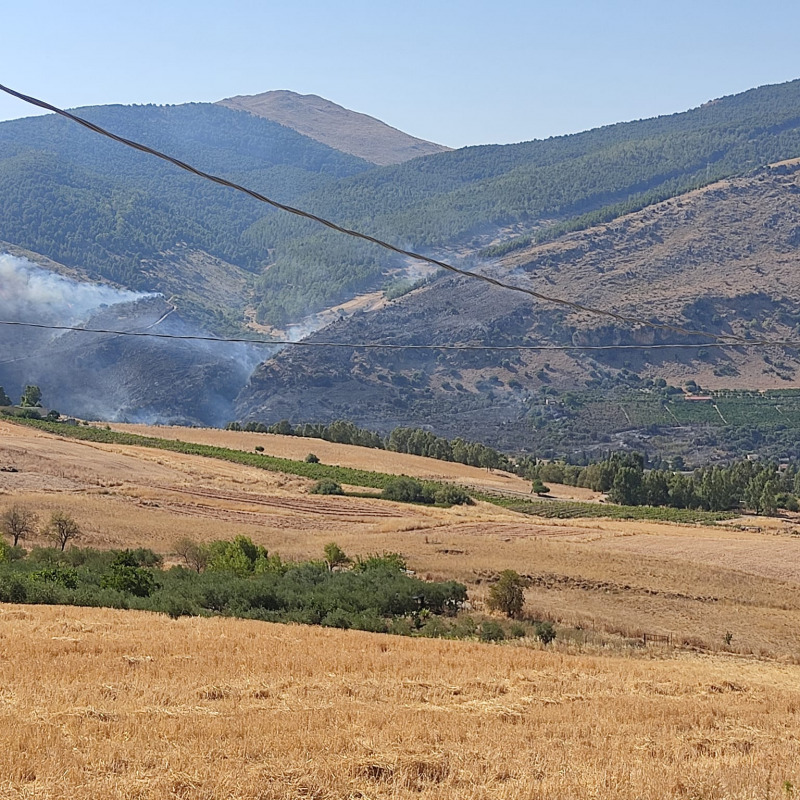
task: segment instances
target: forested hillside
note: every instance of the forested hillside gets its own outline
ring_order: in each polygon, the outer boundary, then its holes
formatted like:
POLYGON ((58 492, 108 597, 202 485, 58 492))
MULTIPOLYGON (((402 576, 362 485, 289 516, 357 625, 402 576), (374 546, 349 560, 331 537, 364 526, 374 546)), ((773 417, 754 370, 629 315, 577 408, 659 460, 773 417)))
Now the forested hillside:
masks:
MULTIPOLYGON (((266 207, 231 190, 203 181, 149 156, 138 153, 53 115, 0 123, 0 238, 74 267, 81 267, 89 277, 108 279, 131 288, 173 292, 175 259, 168 254, 177 246, 205 253, 257 275, 269 259, 268 248, 243 234, 248 226, 268 212, 266 207)), ((208 171, 233 179, 285 202, 295 202, 301 195, 371 166, 361 160, 332 149, 273 122, 209 103, 177 106, 113 106, 79 109, 78 114, 119 134, 151 145, 208 171)))
MULTIPOLYGON (((800 80, 722 99, 685 113, 610 126, 579 134, 513 145, 470 147, 360 174, 303 198, 303 204, 323 216, 415 248, 435 248, 460 243, 476 249, 496 238, 502 227, 516 225, 532 230, 586 216, 584 225, 603 221, 724 176, 737 174, 767 163, 800 155, 800 80)), ((260 317, 275 323, 323 303, 321 285, 334 292, 342 285, 342 273, 348 271, 364 283, 386 267, 387 255, 370 244, 346 243, 306 222, 277 215, 258 221, 251 231, 255 241, 277 243, 275 263, 257 284, 263 298, 260 317)))
MULTIPOLYGON (((87 108, 80 113, 122 135, 145 142, 208 170, 343 223, 415 248, 453 247, 469 254, 499 243, 495 253, 528 243, 530 238, 607 219, 724 176, 744 173, 763 164, 800 155, 800 80, 722 99, 685 113, 605 127, 584 133, 513 145, 474 147, 418 158, 396 166, 376 167, 255 115, 211 104, 87 108)), ((210 322, 209 309, 241 321, 246 300, 254 305, 260 322, 281 325, 387 282, 386 269, 399 267, 385 251, 323 231, 313 224, 268 209, 257 202, 180 172, 175 168, 101 138, 57 117, 47 116, 0 123, 0 239, 132 288, 160 289, 183 298, 209 258, 216 259, 212 304, 194 296, 188 310, 210 322), (224 309, 219 306, 227 269, 249 273, 253 297, 241 289, 224 309)))

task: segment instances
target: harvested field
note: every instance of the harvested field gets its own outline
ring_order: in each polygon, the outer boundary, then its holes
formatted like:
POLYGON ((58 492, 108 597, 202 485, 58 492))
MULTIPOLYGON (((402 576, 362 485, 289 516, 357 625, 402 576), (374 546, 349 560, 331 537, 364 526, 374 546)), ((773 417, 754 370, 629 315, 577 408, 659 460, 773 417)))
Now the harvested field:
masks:
POLYGON ((176 797, 260 799, 329 798, 540 798, 544 800, 585 797, 650 800, 691 797, 734 800, 787 797, 800 779, 800 668, 727 657, 612 658, 543 651, 539 645, 516 647, 422 640, 226 619, 181 619, 101 609, 5 606, 0 609, 3 656, 0 667, 0 797, 87 800, 101 797, 153 799, 176 797))
MULTIPOLYGON (((501 491, 530 496, 531 483, 512 474, 496 470, 491 471, 462 464, 383 450, 331 443, 324 440, 280 435, 170 426, 147 426, 113 423, 111 429, 142 435, 243 450, 252 452, 256 446, 263 447, 266 455, 301 460, 311 451, 327 464, 411 476, 419 479, 454 482, 488 491, 501 491)), ((551 484, 552 497, 588 501, 597 499, 602 495, 583 488, 551 484)))

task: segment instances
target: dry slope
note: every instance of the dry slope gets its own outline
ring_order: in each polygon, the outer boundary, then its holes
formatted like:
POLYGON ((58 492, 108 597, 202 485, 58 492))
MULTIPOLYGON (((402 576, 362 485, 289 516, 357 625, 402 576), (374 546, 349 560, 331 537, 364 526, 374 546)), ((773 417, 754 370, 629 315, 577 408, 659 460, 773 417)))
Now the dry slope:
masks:
POLYGON ((400 163, 417 157, 446 151, 450 148, 413 137, 370 116, 352 111, 316 95, 301 95, 290 91, 280 90, 249 96, 237 96, 219 101, 219 104, 235 110, 245 111, 276 122, 329 146, 381 166, 400 163))
MULTIPOLYGON (((716 333, 774 339, 794 338, 798 317, 796 299, 800 290, 800 164, 787 162, 746 177, 723 181, 588 230, 509 254, 495 264, 480 266, 514 284, 599 308, 716 333)), ((582 389, 598 370, 615 376, 622 367, 648 377, 663 377, 678 385, 692 377, 708 387, 797 388, 800 365, 795 350, 777 355, 764 349, 638 351, 580 354, 521 352, 354 351, 310 348, 283 351, 258 368, 237 400, 238 418, 274 421, 282 418, 321 421, 343 418, 380 431, 425 420, 439 435, 462 436, 514 450, 535 447, 537 435, 527 418, 535 395, 547 387, 563 390, 582 389)), ((442 277, 430 286, 408 294, 384 308, 332 324, 314 336, 321 340, 407 344, 534 345, 591 345, 708 342, 704 336, 690 337, 573 312, 473 280, 442 277)))

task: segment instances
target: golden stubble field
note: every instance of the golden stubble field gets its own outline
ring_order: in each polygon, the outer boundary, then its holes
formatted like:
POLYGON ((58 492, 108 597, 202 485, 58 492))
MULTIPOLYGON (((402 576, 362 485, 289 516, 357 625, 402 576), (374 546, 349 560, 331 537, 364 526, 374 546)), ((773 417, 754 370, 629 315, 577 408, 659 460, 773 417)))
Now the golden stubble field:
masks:
POLYGON ((800 667, 718 656, 679 656, 668 659, 601 657, 544 651, 537 646, 509 646, 425 640, 227 619, 184 619, 102 609, 0 606, 0 796, 4 798, 260 798, 439 798, 443 800, 494 798, 757 799, 791 797, 800 780, 800 667))

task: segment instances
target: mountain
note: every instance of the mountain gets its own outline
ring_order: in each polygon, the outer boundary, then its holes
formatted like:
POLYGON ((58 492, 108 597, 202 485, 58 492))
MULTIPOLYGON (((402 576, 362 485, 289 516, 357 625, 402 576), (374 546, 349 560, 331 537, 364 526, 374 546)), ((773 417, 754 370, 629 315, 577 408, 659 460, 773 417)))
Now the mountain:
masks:
POLYGON ((380 166, 397 164, 422 156, 448 151, 450 148, 411 136, 368 115, 352 111, 316 95, 303 95, 283 90, 247 96, 241 95, 221 100, 218 104, 234 110, 244 111, 280 124, 333 148, 380 166))
MULTIPOLYGON (((384 432, 399 425, 430 427, 442 435, 480 440, 507 449, 567 453, 607 449, 612 442, 634 442, 652 418, 638 425, 618 411, 634 395, 659 407, 658 424, 669 420, 656 391, 656 378, 677 386, 692 380, 707 388, 737 387, 751 390, 800 387, 800 359, 796 348, 714 349, 701 334, 692 337, 572 311, 470 279, 445 276, 388 304, 385 308, 337 322, 308 339, 320 341, 405 344, 526 345, 691 344, 694 348, 590 352, 374 350, 326 348, 286 349, 258 368, 237 401, 239 419, 325 421, 341 418, 384 432), (606 415, 612 405, 616 423, 579 416, 575 409, 595 407, 599 401, 606 415), (631 435, 613 441, 614 425, 631 435)), ((584 304, 715 334, 733 334, 747 338, 800 339, 800 164, 799 160, 753 171, 749 176, 721 181, 592 228, 510 252, 485 270, 511 283, 584 304)), ((698 436, 676 424, 671 436, 698 436)))
MULTIPOLYGON (((584 133, 512 145, 469 147, 381 167, 332 148, 268 119, 214 104, 171 106, 106 106, 78 110, 89 119, 284 201, 409 247, 474 258, 516 247, 606 220, 707 183, 800 154, 800 80, 720 99, 688 112, 604 127, 584 133)), ((238 330, 249 321, 281 327, 369 291, 377 291, 409 275, 407 263, 374 246, 326 231, 309 221, 279 213, 247 197, 183 173, 173 167, 100 138, 59 117, 47 116, 0 123, 0 239, 121 286, 176 295, 183 313, 218 332, 238 330)))
MULTIPOLYGON (((800 156, 800 80, 724 98, 688 112, 601 128, 576 135, 511 145, 471 147, 381 167, 320 143, 276 122, 216 104, 172 106, 106 106, 78 110, 92 121, 287 202, 401 244, 596 305, 747 335, 794 335, 795 318, 796 166, 790 162, 768 170, 763 165, 800 156)), ((138 295, 113 301, 138 303, 157 292, 178 306, 166 322, 197 331, 240 331, 245 324, 286 325, 367 292, 397 297, 414 285, 416 265, 361 242, 327 231, 87 132, 60 117, 48 116, 0 123, 0 238, 19 254, 63 275, 138 295)), ((556 451, 610 447, 594 416, 629 438, 638 430, 618 393, 654 391, 646 382, 665 375, 673 384, 695 379, 705 386, 792 387, 796 381, 793 351, 691 349, 650 353, 577 355, 476 351, 461 353, 286 350, 259 368, 247 387, 240 363, 231 372, 209 353, 175 357, 173 382, 146 366, 160 357, 155 347, 142 358, 123 343, 94 349, 104 380, 136 390, 133 400, 114 399, 118 415, 132 415, 160 392, 156 415, 204 422, 223 416, 197 405, 205 374, 232 417, 234 395, 239 417, 324 420, 343 415, 375 429, 421 423, 504 447, 556 451), (220 373, 203 373, 203 364, 217 364, 220 373), (604 408, 592 411, 596 396, 604 397, 604 408), (570 407, 556 395, 571 392, 570 407)), ((654 333, 529 303, 529 298, 444 276, 368 313, 334 323, 319 336, 350 340, 489 344, 649 342, 654 333)), ((58 383, 58 398, 88 382, 88 371, 75 370, 58 383)), ((643 416, 647 426, 682 416, 667 405, 643 416)), ((47 355, 47 343, 30 336, 30 358, 47 355)), ((24 383, 23 367, 8 367, 9 379, 24 383)), ((79 323, 104 312, 96 303, 79 323)), ((68 399, 59 410, 80 412, 68 399)))

